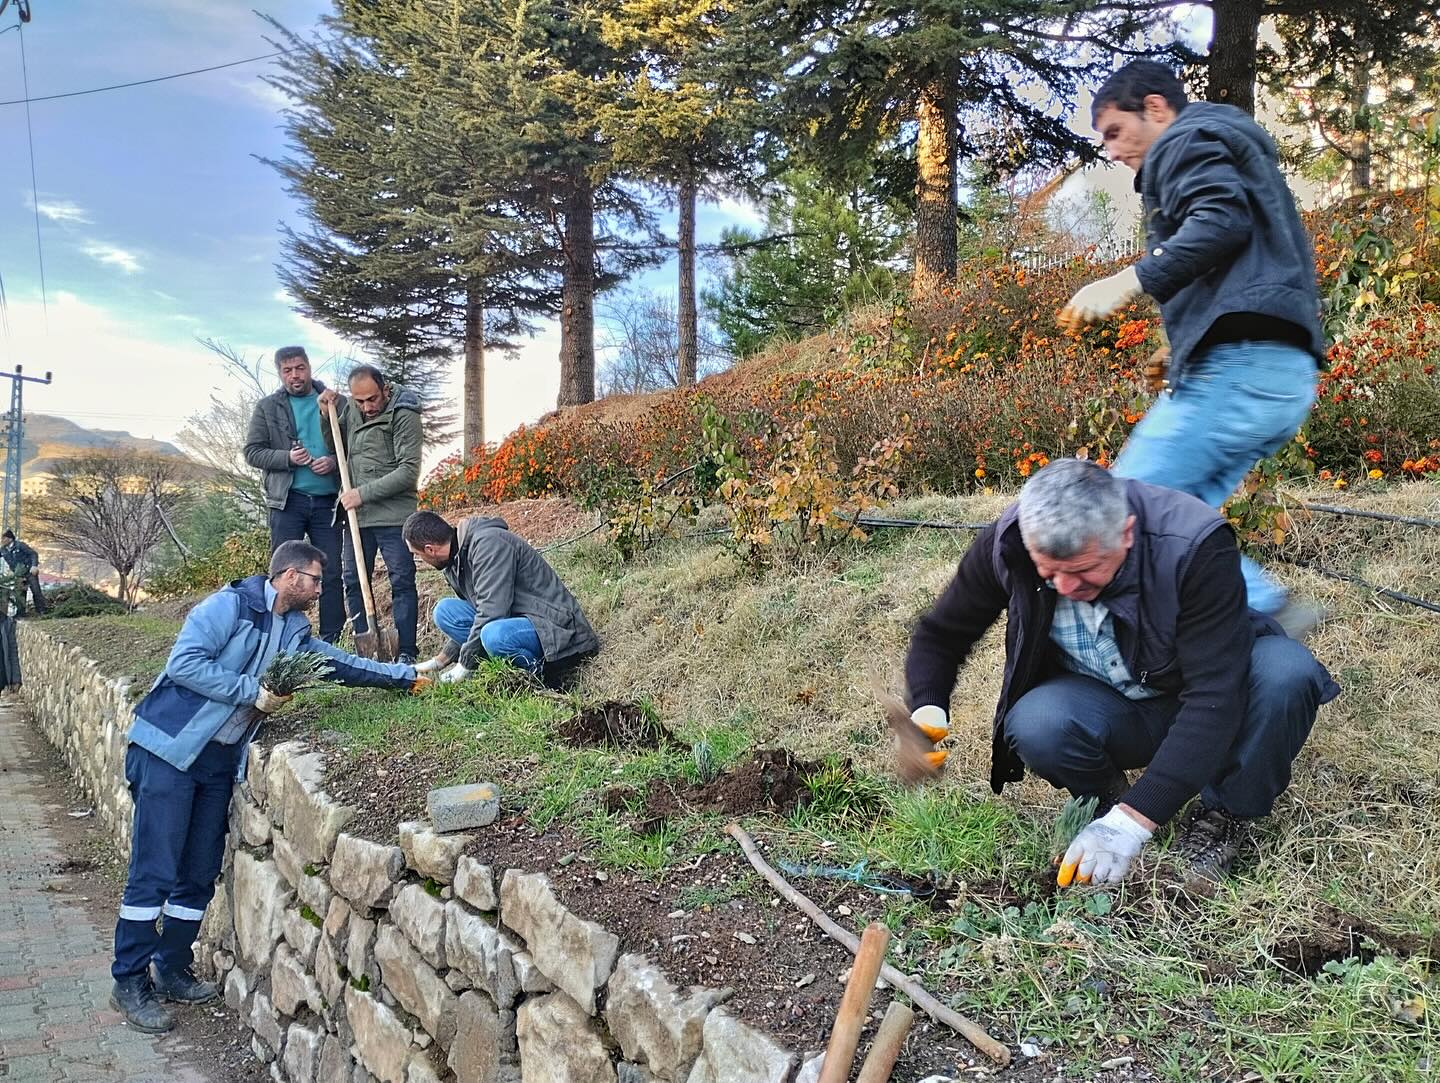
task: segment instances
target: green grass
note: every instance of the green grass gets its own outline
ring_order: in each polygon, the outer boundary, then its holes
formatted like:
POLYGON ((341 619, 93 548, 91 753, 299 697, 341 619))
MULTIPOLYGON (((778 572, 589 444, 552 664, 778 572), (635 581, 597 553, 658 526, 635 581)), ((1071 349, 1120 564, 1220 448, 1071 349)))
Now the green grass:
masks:
POLYGON ((85 656, 93 660, 107 678, 130 678, 132 697, 139 699, 162 671, 180 628, 180 621, 139 614, 119 616, 99 616, 46 620, 40 627, 44 632, 80 649, 85 656))

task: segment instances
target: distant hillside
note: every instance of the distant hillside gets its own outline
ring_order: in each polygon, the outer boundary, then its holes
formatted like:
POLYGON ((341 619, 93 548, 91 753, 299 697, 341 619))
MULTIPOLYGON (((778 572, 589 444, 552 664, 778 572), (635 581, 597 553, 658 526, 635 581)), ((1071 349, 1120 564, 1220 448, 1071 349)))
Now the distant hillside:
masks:
POLYGON ((116 430, 88 429, 64 418, 41 414, 26 414, 22 449, 23 475, 45 471, 50 460, 97 448, 118 448, 143 454, 185 458, 184 454, 170 442, 135 437, 127 432, 116 430))

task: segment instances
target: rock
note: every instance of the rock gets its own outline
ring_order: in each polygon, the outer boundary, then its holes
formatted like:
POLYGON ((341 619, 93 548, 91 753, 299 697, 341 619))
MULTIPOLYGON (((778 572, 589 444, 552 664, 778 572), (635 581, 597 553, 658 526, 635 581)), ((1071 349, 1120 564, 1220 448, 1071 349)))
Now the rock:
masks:
POLYGON ((461 971, 474 985, 488 993, 500 1009, 507 1010, 513 1007, 520 989, 512 960, 520 947, 483 918, 471 912, 461 904, 452 901, 447 903, 446 956, 449 965, 461 971))
POLYGON ((529 952, 515 952, 512 958, 513 967, 521 991, 528 993, 542 993, 554 991, 555 986, 539 970, 529 952))
POLYGON ((217 945, 227 949, 234 949, 235 941, 233 918, 234 910, 229 897, 229 886, 226 878, 223 877, 216 882, 214 896, 204 912, 198 937, 198 943, 206 945, 217 945))
POLYGON ((399 825, 400 844, 409 866, 421 875, 441 884, 449 884, 455 879, 457 863, 465 847, 474 837, 467 835, 437 835, 424 821, 409 821, 399 825))
POLYGON ((286 943, 276 948, 271 974, 271 994, 275 1008, 286 1016, 295 1017, 303 1004, 319 1015, 324 1007, 317 981, 306 970, 303 964, 286 943))
POLYGON ((283 827, 286 799, 286 784, 292 774, 288 769, 291 755, 304 755, 305 747, 300 741, 288 741, 274 746, 270 751, 265 767, 265 799, 272 822, 277 827, 283 827))
POLYGON ((339 837, 333 852, 329 874, 330 886, 354 905, 368 908, 383 907, 388 904, 396 883, 403 875, 405 868, 403 852, 397 846, 386 846, 343 833, 339 837))
POLYGON ((238 955, 248 970, 256 971, 269 966, 274 945, 281 939, 283 916, 295 896, 273 862, 260 860, 243 851, 236 854, 233 868, 235 936, 238 955))
POLYGON ((517 1034, 524 1083, 617 1083, 616 1072, 589 1013, 562 991, 527 999, 517 1012, 517 1034))
POLYGON ((273 833, 273 856, 281 872, 294 888, 302 901, 318 914, 327 913, 333 894, 324 876, 311 874, 299 851, 292 845, 287 834, 278 830, 273 833))
POLYGON ((351 976, 357 979, 370 973, 372 960, 371 949, 374 942, 377 923, 357 914, 351 914, 345 957, 345 965, 351 976))
POLYGON ((411 1046, 409 1031, 395 1014, 373 997, 351 988, 345 994, 346 1014, 353 1032, 360 1059, 366 1069, 384 1083, 404 1083, 404 1073, 411 1046))
POLYGON ((481 911, 495 911, 499 904, 492 868, 467 855, 458 858, 454 879, 454 890, 457 897, 481 911))
POLYGON ((785 1083, 797 1060, 793 1055, 761 1032, 740 1022, 722 1009, 714 1009, 705 1019, 701 1054, 689 1076, 687 1083, 785 1083))
POLYGON ((258 1035, 252 1032, 250 1042, 252 1053, 256 1059, 263 1063, 268 1062, 273 1060, 275 1055, 272 1049, 261 1040, 258 1035))
POLYGON ((249 981, 244 971, 238 967, 231 970, 226 978, 224 988, 224 998, 226 1005, 234 1011, 240 1012, 249 996, 249 981))
POLYGON ((632 954, 621 957, 610 979, 605 1015, 609 1028, 627 1059, 646 1066, 655 1077, 665 1083, 684 1083, 700 1052, 705 1018, 727 994, 714 990, 700 990, 683 997, 659 969, 642 956, 632 954))
POLYGON ((271 838, 272 826, 268 816, 255 802, 245 799, 243 787, 237 787, 232 798, 232 802, 240 837, 246 845, 259 848, 269 844, 271 838))
POLYGON ((326 1035, 323 1042, 317 1074, 317 1083, 351 1083, 355 1065, 346 1044, 334 1035, 326 1035))
POLYGON ((500 1011, 484 993, 468 992, 459 998, 456 1036, 450 1047, 447 1064, 455 1074, 457 1083, 518 1083, 520 1075, 514 1042, 515 1013, 500 1011))
POLYGON ((249 1020, 250 1028, 275 1056, 279 1055, 283 1045, 283 1032, 270 1000, 264 992, 256 992, 253 999, 249 1020))
POLYGON ((340 969, 340 964, 330 938, 323 936, 319 938, 313 966, 315 978, 325 1005, 332 1005, 342 1004, 346 983, 345 978, 340 969))
POLYGON ((426 1055, 421 1053, 414 1053, 407 1064, 405 1079, 405 1083, 440 1083, 440 1076, 426 1055))
POLYGON ((305 864, 322 865, 329 861, 339 832, 359 813, 354 807, 340 805, 332 801, 321 789, 324 775, 324 758, 317 752, 290 755, 279 770, 285 775, 283 820, 287 836, 305 864))
POLYGON ((266 748, 256 743, 251 743, 247 750, 246 777, 245 788, 249 791, 248 795, 257 805, 264 805, 267 801, 267 759, 269 754, 266 748))
POLYGON ((323 915, 324 919, 323 932, 337 943, 346 933, 352 910, 348 902, 341 897, 334 896, 329 906, 323 915))
POLYGON ((324 1031, 294 1023, 289 1029, 286 1037, 283 1064, 290 1083, 315 1083, 319 1058, 324 1031))
POLYGON ((794 1083, 818 1083, 825 1058, 824 1052, 810 1056, 804 1060, 794 1079, 794 1083))
POLYGON ((626 1062, 620 1062, 617 1066, 618 1083, 653 1083, 654 1077, 643 1067, 626 1062))
POLYGON ((286 911, 282 921, 282 931, 285 941, 296 954, 307 969, 313 967, 318 944, 322 936, 320 927, 313 923, 305 916, 299 908, 293 908, 286 911))
POLYGON ((435 831, 442 833, 487 826, 498 817, 500 805, 499 789, 492 783, 478 783, 434 789, 427 795, 427 808, 435 831))
POLYGON ((459 970, 452 967, 445 972, 444 979, 447 985, 453 992, 460 993, 473 989, 473 983, 459 970))
POLYGON ((395 925, 386 923, 380 929, 375 946, 375 955, 384 985, 404 1009, 419 1019, 427 1032, 443 1045, 448 1046, 455 1033, 457 998, 440 977, 428 966, 395 925))
POLYGON ((439 968, 446 967, 445 950, 446 912, 444 903, 432 896, 420 884, 410 884, 403 888, 394 896, 389 909, 390 920, 403 932, 423 958, 433 966, 439 968))
POLYGON ((501 892, 502 910, 506 924, 522 937, 539 970, 589 1014, 595 1014, 596 992, 608 979, 618 955, 619 939, 595 923, 579 919, 564 908, 554 896, 547 877, 542 874, 526 874, 510 868, 504 875, 501 892))

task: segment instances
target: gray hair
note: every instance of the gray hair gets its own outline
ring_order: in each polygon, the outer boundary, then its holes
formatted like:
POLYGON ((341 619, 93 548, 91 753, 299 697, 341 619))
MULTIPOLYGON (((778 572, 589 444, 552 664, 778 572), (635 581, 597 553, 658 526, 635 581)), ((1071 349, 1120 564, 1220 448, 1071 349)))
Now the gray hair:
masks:
POLYGON ((304 348, 300 346, 286 346, 276 350, 274 356, 274 363, 278 369, 286 361, 297 358, 305 360, 308 364, 308 356, 304 348))
POLYGON ((289 570, 295 569, 305 571, 313 564, 318 563, 323 567, 326 563, 326 555, 320 548, 301 540, 292 540, 281 543, 272 554, 269 567, 269 576, 273 578, 289 570))
POLYGON ((1051 463, 1035 474, 1022 489, 1019 496, 1019 526, 1028 549, 1062 561, 1081 553, 1093 542, 1106 552, 1120 546, 1129 508, 1124 480, 1093 462, 1075 459, 1061 459, 1051 463))

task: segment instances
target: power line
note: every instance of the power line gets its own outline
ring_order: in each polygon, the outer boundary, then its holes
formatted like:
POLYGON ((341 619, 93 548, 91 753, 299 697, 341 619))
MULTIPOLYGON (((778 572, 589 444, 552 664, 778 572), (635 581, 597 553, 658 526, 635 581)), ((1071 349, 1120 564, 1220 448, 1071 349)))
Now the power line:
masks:
POLYGON ((77 91, 30 97, 26 88, 26 98, 0 101, 0 106, 24 104, 68 98, 151 84, 262 61, 283 55, 294 50, 283 49, 268 54, 191 70, 118 84, 110 85, 77 91))
POLYGON ((31 113, 29 104, 28 69, 26 58, 24 31, 24 19, 20 22, 19 45, 22 62, 22 86, 27 100, 25 109, 30 170, 32 182, 32 201, 34 208, 35 229, 44 325, 48 336, 48 299, 45 277, 39 203, 31 113))

